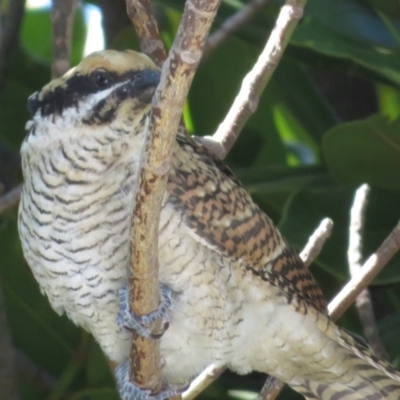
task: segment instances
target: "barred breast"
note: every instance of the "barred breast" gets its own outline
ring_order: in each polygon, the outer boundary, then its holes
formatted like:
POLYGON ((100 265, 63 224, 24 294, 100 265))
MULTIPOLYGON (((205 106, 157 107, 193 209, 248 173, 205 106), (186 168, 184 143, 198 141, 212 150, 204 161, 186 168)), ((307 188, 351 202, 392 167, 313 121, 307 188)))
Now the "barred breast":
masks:
POLYGON ((19 228, 24 254, 43 293, 47 295, 53 308, 60 314, 64 312, 77 324, 91 331, 101 344, 104 350, 114 360, 125 360, 128 353, 128 334, 117 327, 115 320, 118 309, 117 289, 127 282, 127 268, 129 257, 129 232, 138 159, 133 156, 138 153, 128 150, 134 146, 141 146, 143 135, 131 137, 125 133, 97 127, 95 137, 89 127, 76 130, 57 129, 57 125, 51 126, 51 135, 46 125, 34 124, 21 149, 23 171, 25 180, 19 212, 19 228))
MULTIPOLYGON (((64 130, 36 122, 23 144, 21 151, 25 183, 19 211, 19 228, 24 254, 42 291, 59 314, 65 312, 73 321, 93 334, 109 358, 119 363, 124 361, 129 357, 130 334, 116 325, 118 306, 117 290, 127 284, 129 257, 130 224, 140 150, 143 144, 144 132, 129 135, 110 128, 96 126, 95 132, 88 127, 84 129, 64 130)), ((222 256, 190 237, 190 228, 184 223, 184 215, 171 205, 166 194, 161 214, 159 246, 160 280, 174 291, 174 299, 170 314, 170 327, 161 340, 161 351, 164 364, 163 374, 170 383, 184 383, 212 362, 225 364, 228 354, 232 353, 231 336, 235 334, 234 326, 241 320, 240 303, 243 299, 235 278, 231 273, 231 267, 222 256)))

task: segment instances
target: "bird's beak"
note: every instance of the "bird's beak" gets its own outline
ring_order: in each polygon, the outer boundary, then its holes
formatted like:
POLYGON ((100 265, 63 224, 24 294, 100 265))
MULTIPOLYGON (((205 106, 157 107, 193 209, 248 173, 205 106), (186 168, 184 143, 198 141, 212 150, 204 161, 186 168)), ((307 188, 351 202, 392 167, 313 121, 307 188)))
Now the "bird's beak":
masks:
POLYGON ((142 103, 149 103, 160 80, 160 72, 157 70, 149 69, 145 69, 145 70, 138 72, 128 81, 117 89, 115 93, 118 98, 122 100, 129 98, 135 98, 139 99, 142 103))
POLYGON ((133 83, 134 88, 138 90, 142 90, 151 87, 156 87, 158 84, 160 80, 160 75, 161 75, 160 71, 151 69, 146 69, 136 74, 133 83))

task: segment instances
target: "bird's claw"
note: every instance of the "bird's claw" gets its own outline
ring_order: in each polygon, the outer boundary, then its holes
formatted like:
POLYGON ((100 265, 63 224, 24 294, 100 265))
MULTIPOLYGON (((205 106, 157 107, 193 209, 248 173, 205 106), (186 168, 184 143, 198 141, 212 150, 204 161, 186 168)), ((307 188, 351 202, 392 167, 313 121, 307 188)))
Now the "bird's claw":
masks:
POLYGON ((143 389, 139 387, 133 383, 129 380, 129 373, 130 369, 129 362, 121 364, 116 368, 115 375, 118 383, 119 393, 122 400, 165 400, 183 393, 189 387, 179 388, 168 388, 157 394, 151 394, 150 390, 143 389))
POLYGON ((117 318, 117 324, 128 330, 136 331, 142 337, 154 339, 159 339, 169 327, 169 321, 167 316, 167 312, 172 303, 171 289, 160 283, 160 304, 156 310, 146 315, 138 316, 131 312, 129 304, 129 289, 125 286, 119 289, 119 295, 120 307, 117 318), (159 319, 163 319, 163 324, 160 332, 154 334, 149 328, 145 327, 159 319))

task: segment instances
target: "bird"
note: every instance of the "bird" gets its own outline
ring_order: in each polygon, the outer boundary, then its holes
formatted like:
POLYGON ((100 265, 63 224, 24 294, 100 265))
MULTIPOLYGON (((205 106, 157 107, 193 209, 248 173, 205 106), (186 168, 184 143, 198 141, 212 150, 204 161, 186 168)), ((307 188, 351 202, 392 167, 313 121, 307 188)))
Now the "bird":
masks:
MULTIPOLYGON (((160 290, 163 305, 152 317, 166 319, 169 325, 160 339, 161 371, 166 388, 183 386, 211 364, 225 366, 240 374, 258 371, 275 376, 309 399, 334 400, 400 400, 400 373, 375 355, 364 342, 329 319, 325 298, 311 273, 271 220, 255 203, 228 167, 197 140, 179 129, 172 150, 170 171, 160 213, 158 250, 160 290)), ((128 309, 126 298, 129 275, 131 217, 135 203, 135 190, 139 177, 140 155, 148 134, 151 100, 160 79, 160 71, 146 55, 132 51, 103 50, 89 55, 63 76, 52 81, 29 98, 28 107, 32 115, 21 150, 24 183, 19 210, 18 226, 24 255, 43 293, 57 313, 66 315, 76 324, 91 332, 108 358, 121 365, 120 378, 129 371, 130 331, 126 326, 139 320, 128 309)), ((119 390, 123 400, 165 399, 172 393, 167 390, 158 395, 127 386, 119 390)), ((139 321, 136 327, 145 337, 148 317, 139 321)))

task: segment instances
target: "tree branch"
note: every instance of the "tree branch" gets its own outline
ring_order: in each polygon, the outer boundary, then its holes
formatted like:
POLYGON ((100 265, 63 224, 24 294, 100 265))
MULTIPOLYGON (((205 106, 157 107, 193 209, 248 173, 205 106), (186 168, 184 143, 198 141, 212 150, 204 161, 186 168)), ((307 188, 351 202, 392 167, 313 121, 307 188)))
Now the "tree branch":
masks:
POLYGON ((244 5, 239 11, 234 14, 223 23, 218 30, 210 35, 207 40, 202 59, 202 62, 209 57, 212 52, 231 36, 252 20, 257 14, 260 11, 271 1, 269 0, 252 0, 252 1, 244 5))
MULTIPOLYGON (((365 217, 368 200, 368 195, 370 191, 369 185, 365 184, 357 189, 351 212, 349 231, 349 239, 348 258, 350 274, 352 278, 357 274, 361 267, 363 248, 363 232, 365 224, 365 217)), ((366 339, 374 351, 376 355, 384 359, 388 359, 388 355, 379 336, 378 329, 374 313, 370 291, 366 287, 359 295, 355 302, 366 339)))
POLYGON ((331 235, 333 227, 333 221, 328 218, 323 219, 318 227, 310 237, 306 245, 303 250, 300 254, 301 259, 302 259, 305 266, 309 267, 312 263, 319 255, 325 242, 331 235))
MULTIPOLYGON (((153 98, 153 107, 150 122, 149 135, 141 157, 142 161, 138 191, 136 195, 136 203, 132 221, 132 232, 131 283, 130 304, 133 311, 139 315, 147 314, 157 308, 159 287, 158 278, 158 233, 160 209, 170 166, 170 155, 178 127, 184 103, 195 72, 201 58, 206 38, 221 0, 187 0, 184 13, 175 39, 168 58, 162 68, 160 83, 153 98)), ((131 355, 131 379, 141 386, 145 387, 157 392, 160 388, 159 342, 133 335, 131 355)))
POLYGON ((73 29, 73 24, 77 6, 79 0, 72 0, 68 1, 62 0, 53 0, 53 5, 51 15, 53 38, 52 42, 53 54, 51 73, 53 79, 61 76, 70 69, 71 42, 73 29))
POLYGON ((250 116, 256 111, 260 97, 277 66, 296 26, 303 14, 303 10, 307 0, 286 0, 285 4, 282 8, 277 19, 275 26, 267 42, 265 47, 253 68, 244 79, 240 90, 223 122, 220 125, 215 134, 211 137, 206 137, 202 139, 203 144, 219 157, 223 159, 236 141, 239 134, 250 116))
POLYGON ((361 267, 363 248, 362 239, 365 222, 365 215, 370 189, 368 185, 364 184, 357 189, 352 208, 350 213, 349 236, 348 259, 350 273, 352 277, 356 274, 361 267))
POLYGON ((150 7, 150 0, 126 0, 127 12, 135 28, 137 34, 140 40, 140 44, 142 52, 149 56, 156 64, 160 68, 168 56, 160 36, 157 22, 151 12, 150 7))
POLYGON ((340 317, 347 308, 353 303, 364 288, 367 287, 400 248, 400 221, 374 254, 371 255, 361 268, 349 282, 345 286, 342 290, 330 303, 328 307, 329 313, 332 319, 335 320, 340 317))
POLYGON ((6 211, 17 205, 19 202, 22 190, 23 184, 19 184, 19 185, 10 190, 2 196, 0 198, 0 214, 1 214, 6 211))

